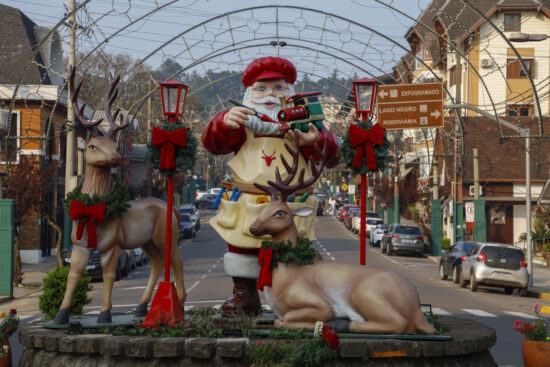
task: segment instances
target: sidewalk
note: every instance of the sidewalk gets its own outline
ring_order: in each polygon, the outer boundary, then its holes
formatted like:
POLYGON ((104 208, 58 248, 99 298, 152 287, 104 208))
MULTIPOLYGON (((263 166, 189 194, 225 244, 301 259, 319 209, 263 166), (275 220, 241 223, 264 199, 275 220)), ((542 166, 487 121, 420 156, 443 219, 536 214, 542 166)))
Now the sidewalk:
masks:
POLYGON ((23 276, 23 281, 21 286, 13 288, 13 298, 7 297, 0 297, 0 317, 4 317, 2 313, 6 314, 13 308, 18 310, 18 314, 23 317, 38 314, 38 298, 41 293, 43 284, 43 278, 45 274, 56 266, 56 256, 49 256, 38 264, 22 264, 23 276))

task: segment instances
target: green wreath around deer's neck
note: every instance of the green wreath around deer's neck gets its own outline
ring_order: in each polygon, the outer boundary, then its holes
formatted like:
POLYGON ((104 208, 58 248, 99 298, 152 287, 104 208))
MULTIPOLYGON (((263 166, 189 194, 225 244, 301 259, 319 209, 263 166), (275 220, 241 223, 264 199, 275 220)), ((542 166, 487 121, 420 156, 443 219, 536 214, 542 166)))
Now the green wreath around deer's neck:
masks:
POLYGON ((312 241, 304 237, 297 237, 297 244, 293 244, 288 240, 279 242, 267 241, 263 241, 262 244, 264 251, 271 247, 272 251, 272 255, 271 270, 277 267, 279 261, 285 264, 293 263, 300 266, 313 264, 317 254, 315 250, 311 247, 312 241))
POLYGON ((70 204, 73 199, 80 202, 87 206, 90 206, 102 203, 106 204, 105 220, 108 220, 119 217, 131 206, 127 203, 130 201, 130 195, 125 185, 119 182, 113 182, 111 186, 111 192, 102 196, 95 194, 92 196, 81 192, 82 187, 82 183, 78 184, 76 188, 67 195, 63 202, 66 211, 69 212, 70 204))

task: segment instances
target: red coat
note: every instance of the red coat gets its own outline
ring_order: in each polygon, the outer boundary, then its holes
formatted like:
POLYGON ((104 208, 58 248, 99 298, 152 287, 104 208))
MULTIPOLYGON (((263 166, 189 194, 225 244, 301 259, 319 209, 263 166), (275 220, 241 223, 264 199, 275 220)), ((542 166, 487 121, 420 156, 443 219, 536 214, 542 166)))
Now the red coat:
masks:
MULTIPOLYGON (((209 150, 212 154, 221 155, 232 153, 237 153, 247 138, 245 129, 242 125, 239 129, 232 130, 227 128, 223 122, 223 119, 227 111, 216 113, 205 128, 202 134, 202 142, 205 148, 209 150)), ((326 129, 319 130, 319 140, 317 144, 321 150, 325 142, 328 138, 328 151, 327 158, 333 157, 337 152, 339 148, 339 143, 335 135, 326 129)), ((306 159, 316 155, 315 150, 313 146, 303 146, 301 149, 303 155, 306 159)), ((328 169, 335 166, 338 162, 332 162, 331 166, 326 165, 328 169)))

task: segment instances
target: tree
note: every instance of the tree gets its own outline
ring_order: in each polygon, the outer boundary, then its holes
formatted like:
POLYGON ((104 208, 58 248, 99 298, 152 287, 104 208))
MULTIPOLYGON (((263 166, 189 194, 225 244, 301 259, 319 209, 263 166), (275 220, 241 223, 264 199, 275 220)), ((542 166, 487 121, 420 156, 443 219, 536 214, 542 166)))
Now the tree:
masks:
MULTIPOLYGON (((40 215, 40 211, 42 199, 42 195, 53 182, 57 171, 57 162, 51 162, 45 167, 42 166, 40 157, 35 155, 21 155, 19 165, 11 166, 9 174, 4 180, 4 192, 5 198, 15 199, 15 209, 14 222, 15 230, 14 253, 14 283, 17 287, 22 281, 22 273, 20 253, 20 247, 21 243, 19 233, 19 228, 24 221, 28 219, 33 215, 40 215)), ((60 248, 57 251, 59 257, 60 255, 60 248)))

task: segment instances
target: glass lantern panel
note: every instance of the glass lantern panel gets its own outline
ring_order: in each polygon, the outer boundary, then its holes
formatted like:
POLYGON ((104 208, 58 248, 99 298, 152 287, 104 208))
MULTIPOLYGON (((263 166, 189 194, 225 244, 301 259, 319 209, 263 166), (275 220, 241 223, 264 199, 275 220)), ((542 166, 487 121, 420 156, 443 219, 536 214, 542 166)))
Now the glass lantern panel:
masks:
POLYGON ((358 107, 360 111, 370 111, 371 107, 372 96, 373 90, 373 85, 371 84, 357 84, 356 87, 358 103, 358 107))
POLYGON ((179 115, 183 115, 184 108, 185 106, 186 97, 187 93, 187 89, 186 88, 182 88, 181 93, 182 91, 180 98, 178 111, 179 115))
POLYGON ((170 104, 169 102, 170 100, 169 90, 171 89, 165 86, 161 86, 162 90, 163 102, 164 113, 170 112, 170 104))
POLYGON ((170 88, 168 89, 169 95, 168 106, 168 112, 172 113, 176 113, 177 111, 178 93, 178 89, 180 89, 176 87, 174 88, 170 88))

